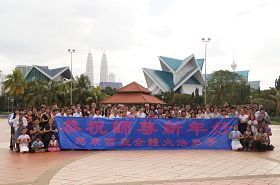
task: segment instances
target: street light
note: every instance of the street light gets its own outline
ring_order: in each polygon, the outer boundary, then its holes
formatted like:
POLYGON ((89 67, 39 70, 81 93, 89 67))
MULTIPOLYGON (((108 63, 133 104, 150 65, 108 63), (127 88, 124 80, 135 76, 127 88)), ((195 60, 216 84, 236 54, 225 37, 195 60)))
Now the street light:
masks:
POLYGON ((75 53, 75 49, 68 49, 68 53, 70 53, 71 59, 71 85, 70 94, 71 100, 70 99, 71 104, 70 102, 71 106, 73 102, 72 101, 73 100, 72 95, 73 81, 72 65, 72 54, 75 53))
POLYGON ((205 106, 207 103, 206 97, 207 93, 207 88, 206 73, 206 68, 207 70, 206 65, 207 51, 207 43, 211 41, 211 38, 205 39, 206 38, 202 38, 202 42, 206 43, 205 44, 205 58, 204 59, 205 63, 204 61, 205 65, 205 106))

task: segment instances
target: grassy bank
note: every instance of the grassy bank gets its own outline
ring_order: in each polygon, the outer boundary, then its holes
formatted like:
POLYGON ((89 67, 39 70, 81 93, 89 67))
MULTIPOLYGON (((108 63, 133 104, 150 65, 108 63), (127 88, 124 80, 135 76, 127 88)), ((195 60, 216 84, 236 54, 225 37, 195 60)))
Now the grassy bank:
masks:
POLYGON ((9 115, 11 113, 5 112, 0 112, 0 115, 9 115))
POLYGON ((280 125, 280 116, 273 116, 275 117, 271 117, 271 124, 274 125, 280 125))

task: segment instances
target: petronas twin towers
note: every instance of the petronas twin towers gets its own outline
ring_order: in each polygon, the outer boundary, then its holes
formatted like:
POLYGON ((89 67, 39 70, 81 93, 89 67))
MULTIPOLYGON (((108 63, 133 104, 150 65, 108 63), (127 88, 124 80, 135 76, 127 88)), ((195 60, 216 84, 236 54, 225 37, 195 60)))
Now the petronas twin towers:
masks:
POLYGON ((101 62, 100 73, 100 82, 108 82, 108 68, 107 57, 105 53, 105 51, 102 56, 101 62))
MULTIPOLYGON (((108 82, 108 66, 107 57, 105 53, 105 51, 102 56, 100 70, 100 82, 108 82)), ((91 51, 89 51, 87 58, 86 70, 86 74, 88 77, 91 83, 91 86, 94 86, 94 71, 92 55, 91 51)))

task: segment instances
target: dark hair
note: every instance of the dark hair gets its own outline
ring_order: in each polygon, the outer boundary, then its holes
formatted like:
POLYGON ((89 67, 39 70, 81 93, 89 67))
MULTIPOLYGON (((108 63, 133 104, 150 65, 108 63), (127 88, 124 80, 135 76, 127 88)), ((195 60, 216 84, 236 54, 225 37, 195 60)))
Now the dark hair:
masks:
POLYGON ((264 132, 264 128, 265 127, 261 126, 258 128, 258 131, 262 128, 264 132))
POLYGON ((265 108, 261 107, 263 108, 260 108, 260 111, 264 110, 265 112, 265 108))
POLYGON ((37 135, 35 139, 41 139, 41 136, 39 135, 37 135))

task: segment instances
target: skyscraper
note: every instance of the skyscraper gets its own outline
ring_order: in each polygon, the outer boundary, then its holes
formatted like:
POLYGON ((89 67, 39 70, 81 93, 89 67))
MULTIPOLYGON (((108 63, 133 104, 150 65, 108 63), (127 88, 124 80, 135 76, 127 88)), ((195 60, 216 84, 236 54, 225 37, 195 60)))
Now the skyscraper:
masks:
POLYGON ((94 75, 93 71, 94 71, 93 67, 93 63, 92 54, 90 50, 87 57, 86 72, 86 74, 88 77, 91 83, 91 86, 95 85, 94 84, 94 75))
POLYGON ((100 82, 108 82, 108 67, 107 58, 105 52, 104 52, 101 60, 100 75, 100 82))
POLYGON ((4 74, 0 69, 0 95, 3 95, 4 90, 4 86, 2 82, 4 82, 6 78, 6 74, 5 76, 4 74))
POLYGON ((110 72, 109 75, 109 82, 116 82, 116 75, 112 72, 110 72))

